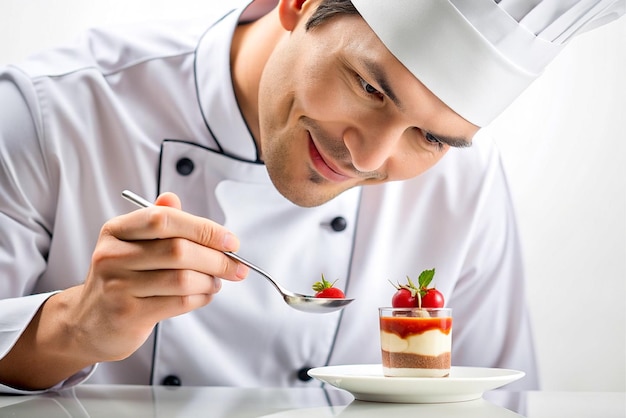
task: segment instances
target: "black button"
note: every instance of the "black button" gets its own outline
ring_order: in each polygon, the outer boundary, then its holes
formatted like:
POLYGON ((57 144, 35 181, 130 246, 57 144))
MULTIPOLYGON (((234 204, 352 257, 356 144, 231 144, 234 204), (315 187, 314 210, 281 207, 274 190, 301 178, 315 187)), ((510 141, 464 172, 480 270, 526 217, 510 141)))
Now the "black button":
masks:
POLYGON ((162 384, 166 386, 181 386, 181 381, 178 376, 172 375, 168 375, 163 379, 162 384))
POLYGON ((305 366, 297 371, 297 375, 298 379, 304 382, 310 381, 313 378, 306 373, 311 369, 311 367, 305 366))
POLYGON ((176 167, 177 172, 181 175, 184 176, 191 174, 194 169, 194 164, 192 160, 188 158, 184 157, 186 158, 182 158, 177 162, 176 167))
POLYGON ((330 224, 332 229, 337 232, 339 232, 345 230, 347 226, 347 222, 345 218, 338 216, 332 220, 330 224))

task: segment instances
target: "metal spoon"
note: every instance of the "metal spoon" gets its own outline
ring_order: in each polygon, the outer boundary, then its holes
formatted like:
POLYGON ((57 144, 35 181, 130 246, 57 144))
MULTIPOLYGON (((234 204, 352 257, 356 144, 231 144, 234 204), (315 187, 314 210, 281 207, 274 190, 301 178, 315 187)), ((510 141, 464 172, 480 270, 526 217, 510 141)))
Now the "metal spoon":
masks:
MULTIPOLYGON (((281 295, 286 303, 293 308, 302 311, 312 313, 327 313, 341 309, 353 301, 355 299, 343 298, 319 298, 292 292, 284 288, 280 285, 266 272, 259 267, 232 252, 225 251, 224 254, 244 264, 266 278, 277 290, 281 295)), ((151 202, 128 190, 122 191, 122 197, 141 207, 148 207, 155 206, 151 202)))

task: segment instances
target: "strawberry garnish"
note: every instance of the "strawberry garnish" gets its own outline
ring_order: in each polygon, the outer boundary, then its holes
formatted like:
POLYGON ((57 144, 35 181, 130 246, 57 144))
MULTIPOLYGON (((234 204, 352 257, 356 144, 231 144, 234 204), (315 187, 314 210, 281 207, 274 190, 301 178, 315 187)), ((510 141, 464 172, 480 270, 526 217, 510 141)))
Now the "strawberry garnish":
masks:
POLYGON ((407 276, 407 283, 394 285, 397 290, 392 299, 392 307, 397 308, 403 307, 434 308, 442 308, 444 304, 443 294, 433 287, 429 287, 435 273, 435 268, 428 270, 424 270, 419 276, 417 285, 413 283, 411 279, 407 276))
POLYGON ((345 298, 345 293, 340 289, 333 286, 337 281, 331 283, 325 279, 323 275, 322 276, 321 281, 314 283, 312 287, 315 292, 315 297, 320 298, 345 298))

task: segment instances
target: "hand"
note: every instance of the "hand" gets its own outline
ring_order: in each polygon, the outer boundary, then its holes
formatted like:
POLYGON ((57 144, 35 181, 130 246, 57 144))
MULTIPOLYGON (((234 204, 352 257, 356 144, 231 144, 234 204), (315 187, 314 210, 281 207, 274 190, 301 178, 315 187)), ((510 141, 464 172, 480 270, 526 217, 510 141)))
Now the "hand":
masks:
POLYGON ((183 212, 178 197, 170 193, 158 197, 155 207, 137 210, 110 220, 102 228, 92 258, 92 262, 84 284, 66 290, 50 297, 37 313, 9 353, 0 360, 0 382, 16 387, 31 389, 49 388, 87 366, 100 362, 124 359, 137 350, 149 336, 156 323, 164 319, 185 313, 208 304, 221 287, 221 278, 234 281, 243 279, 248 274, 248 268, 224 255, 222 251, 237 251, 239 244, 237 238, 220 225, 209 220, 183 212))
POLYGON ((237 239, 223 227, 205 218, 197 217, 182 211, 179 199, 170 192, 159 197, 155 203, 156 207, 143 209, 112 219, 103 226, 93 255, 91 267, 79 298, 80 302, 71 309, 71 328, 76 330, 81 344, 97 361, 122 359, 133 353, 150 334, 155 324, 161 320, 188 312, 208 304, 221 287, 221 278, 236 281, 247 276, 248 268, 224 255, 222 251, 237 251, 239 244, 237 239))

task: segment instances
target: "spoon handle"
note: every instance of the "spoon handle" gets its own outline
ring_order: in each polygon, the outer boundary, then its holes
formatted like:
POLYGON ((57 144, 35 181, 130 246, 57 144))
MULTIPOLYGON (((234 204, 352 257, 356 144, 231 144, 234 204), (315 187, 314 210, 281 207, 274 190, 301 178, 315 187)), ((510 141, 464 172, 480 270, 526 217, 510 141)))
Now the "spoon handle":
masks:
POLYGON ((133 203, 141 207, 147 208, 148 207, 154 206, 155 205, 142 197, 129 190, 124 190, 122 193, 122 197, 123 197, 133 203))

